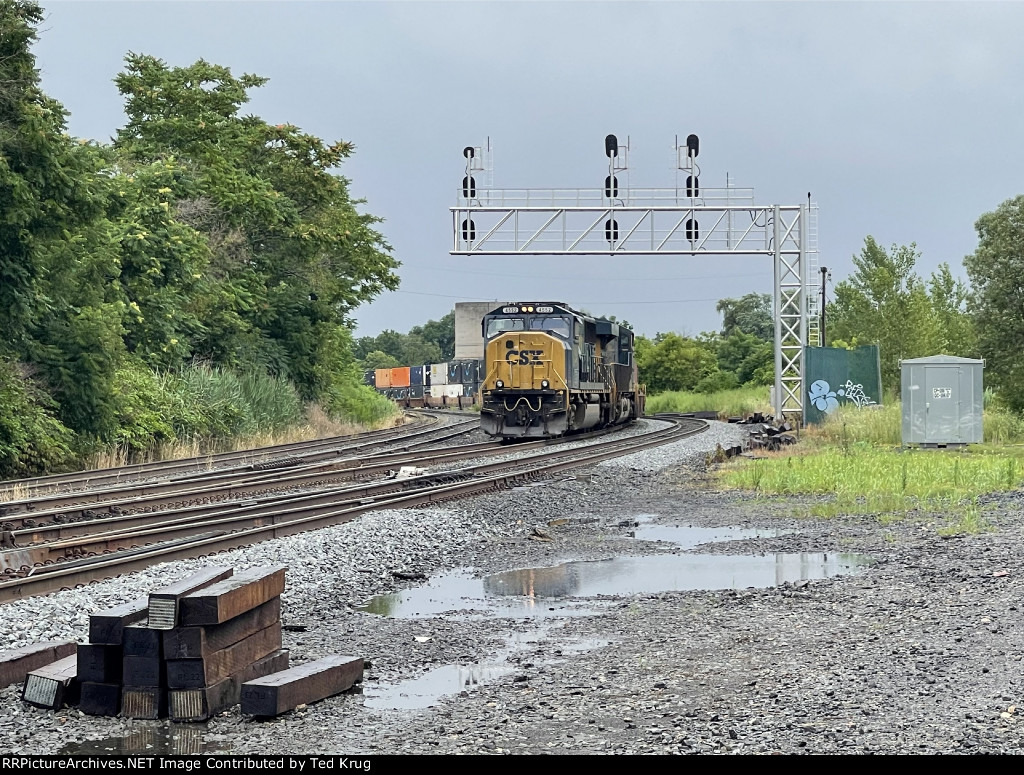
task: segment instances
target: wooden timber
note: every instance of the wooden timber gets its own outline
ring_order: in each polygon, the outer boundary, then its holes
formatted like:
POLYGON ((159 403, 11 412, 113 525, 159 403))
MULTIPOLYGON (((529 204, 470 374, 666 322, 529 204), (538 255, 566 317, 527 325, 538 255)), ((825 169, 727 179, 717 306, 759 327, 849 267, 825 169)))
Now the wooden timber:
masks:
POLYGON ((231 645, 271 625, 280 619, 280 597, 275 597, 261 605, 219 625, 188 627, 180 627, 163 632, 163 654, 165 659, 181 659, 202 658, 231 645))
POLYGON ((122 678, 122 666, 123 654, 121 645, 114 645, 90 643, 79 645, 77 651, 77 669, 78 679, 83 682, 104 683, 120 683, 122 678))
POLYGON ((179 604, 179 623, 183 626, 214 625, 223 623, 280 595, 284 591, 286 565, 255 567, 213 585, 199 592, 195 592, 180 599, 179 604))
POLYGON ((75 654, 78 645, 71 641, 47 641, 28 645, 0 653, 0 688, 23 682, 29 672, 53 663, 59 660, 75 654))
POLYGON ((120 707, 122 686, 117 683, 105 683, 83 682, 81 686, 81 696, 78 706, 82 712, 89 715, 106 716, 113 716, 118 714, 120 707))
POLYGON ((313 703, 347 690, 362 679, 363 669, 363 659, 351 656, 333 655, 319 660, 247 682, 242 686, 241 703, 241 713, 255 716, 275 716, 293 709, 300 704, 313 703))
POLYGON ((150 627, 146 624, 133 624, 124 628, 122 645, 124 657, 161 657, 162 631, 150 627))
POLYGON ((148 608, 148 598, 142 598, 110 609, 97 612, 90 616, 89 631, 89 641, 93 644, 121 645, 124 628, 128 625, 142 620, 147 616, 148 608))
POLYGON ((166 660, 167 686, 172 689, 190 689, 208 687, 224 678, 236 673, 265 656, 281 648, 281 626, 280 621, 204 658, 166 660))
POLYGON ((71 655, 27 673, 22 698, 26 702, 44 708, 59 709, 65 704, 75 704, 78 700, 77 655, 71 655))
POLYGON ((186 578, 154 591, 149 596, 148 618, 150 628, 157 630, 171 630, 178 622, 178 616, 181 598, 231 577, 233 573, 232 567, 212 566, 201 570, 186 578))
POLYGON ((288 650, 279 650, 250 665, 243 670, 208 687, 197 689, 169 690, 168 716, 174 721, 205 721, 220 712, 237 704, 240 700, 242 683, 287 669, 288 665, 288 650))
POLYGON ((122 683, 127 686, 142 687, 166 687, 166 682, 164 672, 164 661, 159 657, 148 657, 126 656, 123 659, 123 674, 122 683))
POLYGON ((167 689, 157 687, 139 687, 124 685, 122 689, 121 708, 120 713, 123 717, 138 719, 158 719, 167 716, 167 689))

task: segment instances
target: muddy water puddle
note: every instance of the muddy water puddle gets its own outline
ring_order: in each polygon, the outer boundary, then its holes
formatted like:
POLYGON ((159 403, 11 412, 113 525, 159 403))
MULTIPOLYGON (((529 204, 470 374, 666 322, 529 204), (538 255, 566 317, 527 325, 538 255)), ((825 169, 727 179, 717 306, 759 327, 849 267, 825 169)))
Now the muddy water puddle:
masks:
MULTIPOLYGON (((444 665, 416 678, 392 684, 364 684, 365 706, 380 709, 416 709, 436 704, 442 697, 461 693, 514 672, 509 656, 523 650, 525 643, 549 636, 558 641, 553 625, 565 617, 595 615, 616 596, 690 590, 765 588, 789 582, 817 580, 856 572, 870 563, 869 557, 854 554, 803 552, 754 555, 671 553, 619 557, 505 571, 478 578, 467 568, 435 575, 425 585, 373 598, 360 611, 398 618, 422 618, 477 619, 487 617, 528 618, 536 622, 534 630, 507 643, 505 649, 481 663, 444 665)), ((793 531, 650 525, 650 515, 640 515, 632 535, 639 540, 670 542, 683 551, 708 543, 785 536, 793 531)), ((558 656, 597 648, 606 642, 576 643, 562 641, 554 652, 558 656)))
MULTIPOLYGON (((406 680, 392 683, 365 682, 363 688, 364 706, 379 710, 409 710, 429 707, 438 703, 442 698, 469 692, 482 685, 512 674, 521 669, 535 666, 530 663, 522 664, 522 654, 535 651, 542 642, 554 636, 555 623, 548 621, 526 631, 511 635, 506 641, 504 648, 483 662, 468 664, 449 664, 435 668, 420 676, 406 680)), ((608 645, 609 641, 595 638, 559 639, 559 646, 551 651, 552 657, 542 661, 543 664, 557 664, 561 659, 608 645)))
MULTIPOLYGON (((595 614, 602 601, 578 599, 691 590, 765 588, 790 582, 818 580, 856 572, 870 563, 869 558, 858 554, 802 552, 753 555, 682 553, 613 557, 599 560, 567 562, 552 566, 511 570, 476 578, 469 568, 439 574, 424 585, 371 599, 360 611, 399 618, 435 617, 443 614, 460 618, 491 617, 558 617, 595 614)), ((671 542, 684 551, 708 543, 780 536, 792 531, 652 525, 639 520, 633 535, 640 540, 671 542)))
POLYGON ((60 755, 193 755, 207 753, 223 753, 227 752, 224 746, 217 740, 208 739, 205 727, 185 725, 155 723, 134 728, 124 736, 78 742, 69 744, 60 751, 60 755))

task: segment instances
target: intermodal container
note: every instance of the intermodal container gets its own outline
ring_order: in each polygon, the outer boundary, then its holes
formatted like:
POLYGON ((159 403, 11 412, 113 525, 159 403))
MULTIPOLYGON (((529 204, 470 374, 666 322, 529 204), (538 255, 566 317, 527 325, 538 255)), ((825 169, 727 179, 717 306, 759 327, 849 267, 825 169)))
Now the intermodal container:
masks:
POLYGON ((462 365, 463 365, 461 361, 453 361, 448 363, 447 368, 447 380, 448 384, 462 383, 462 365))
POLYGON ((410 385, 424 385, 424 366, 414 366, 410 368, 410 385))
POLYGON ((391 369, 377 369, 375 372, 375 386, 378 388, 387 388, 391 387, 391 369))
POLYGON ((443 384, 437 385, 430 385, 429 393, 432 398, 443 398, 445 395, 445 389, 447 386, 443 384))
POLYGON ((363 374, 363 384, 370 386, 375 386, 375 370, 366 370, 363 374))
POLYGON ((424 396, 424 386, 420 384, 412 384, 408 390, 408 394, 410 398, 417 399, 422 399, 424 396))
POLYGON ((473 384, 482 381, 480 373, 483 361, 477 360, 468 360, 463 362, 462 366, 463 370, 462 379, 462 384, 473 384))
POLYGON ((410 367, 397 367, 390 370, 390 383, 392 387, 408 387, 410 384, 410 367))
POLYGON ((438 364, 432 364, 430 368, 430 382, 431 386, 442 386, 448 384, 448 363, 442 363, 438 364))
POLYGON ((463 385, 461 384, 449 384, 444 386, 444 395, 449 398, 457 398, 463 395, 463 385))

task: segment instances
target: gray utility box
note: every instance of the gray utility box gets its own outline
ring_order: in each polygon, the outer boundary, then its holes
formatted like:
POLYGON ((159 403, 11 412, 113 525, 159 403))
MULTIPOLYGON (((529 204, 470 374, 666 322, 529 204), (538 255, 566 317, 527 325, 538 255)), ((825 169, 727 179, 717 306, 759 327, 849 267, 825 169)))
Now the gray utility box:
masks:
POLYGON ((901 360, 902 440, 904 445, 911 444, 940 447, 983 442, 983 373, 984 361, 944 355, 901 360))

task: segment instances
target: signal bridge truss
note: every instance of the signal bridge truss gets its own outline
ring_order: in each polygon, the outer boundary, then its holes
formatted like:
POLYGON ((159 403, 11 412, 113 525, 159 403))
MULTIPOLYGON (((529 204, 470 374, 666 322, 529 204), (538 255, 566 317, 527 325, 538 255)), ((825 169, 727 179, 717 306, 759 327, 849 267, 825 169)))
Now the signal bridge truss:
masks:
POLYGON ((772 257, 774 267, 775 355, 775 416, 802 419, 806 402, 804 348, 809 340, 817 343, 817 292, 809 284, 816 275, 816 207, 807 205, 754 205, 752 189, 624 189, 619 196, 608 197, 609 189, 507 190, 478 190, 463 183, 452 211, 453 255, 474 256, 522 255, 541 256, 578 256, 731 255, 772 257))

